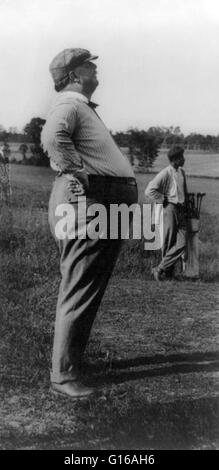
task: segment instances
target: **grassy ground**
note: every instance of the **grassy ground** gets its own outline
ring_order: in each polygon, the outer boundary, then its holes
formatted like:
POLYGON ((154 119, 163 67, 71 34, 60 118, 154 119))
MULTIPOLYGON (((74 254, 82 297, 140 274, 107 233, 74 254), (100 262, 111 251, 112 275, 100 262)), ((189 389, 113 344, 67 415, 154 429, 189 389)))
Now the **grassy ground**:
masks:
MULTIPOLYGON (((186 174, 194 175, 198 176, 207 175, 205 176, 219 177, 219 157, 218 153, 210 153, 201 151, 187 150, 185 153, 185 168, 186 174)), ((163 168, 168 165, 167 155, 167 151, 161 149, 161 150, 157 159, 154 166, 155 171, 159 171, 163 168)))
MULTIPOLYGON (((219 177, 219 154, 212 152, 197 151, 191 150, 186 150, 185 155, 186 159, 185 168, 187 174, 194 175, 198 176, 203 175, 215 177, 219 177)), ((167 154, 167 150, 161 149, 157 158, 154 165, 154 170, 159 171, 163 168, 168 165, 167 154)), ((13 162, 13 160, 21 161, 23 157, 19 149, 20 143, 10 143, 11 153, 10 158, 13 162)), ((31 153, 30 148, 31 144, 28 144, 28 151, 26 157, 29 158, 31 157, 31 153)), ((127 154, 127 148, 123 148, 123 152, 127 154)), ((4 143, 0 142, 0 147, 4 143)))
MULTIPOLYGON (((2 207, 0 231, 1 249, 0 295, 1 321, 1 380, 0 393, 2 397, 0 437, 1 448, 54 448, 125 449, 194 448, 217 448, 218 432, 218 283, 218 219, 217 212, 218 196, 217 181, 201 179, 188 179, 192 189, 207 192, 201 226, 201 280, 197 282, 165 282, 157 286, 150 278, 150 267, 159 257, 159 253, 143 252, 142 241, 125 243, 93 329, 86 356, 87 366, 90 376, 89 380, 105 390, 105 397, 74 404, 67 399, 54 399, 49 392, 49 372, 55 308, 59 278, 58 255, 48 230, 47 219, 47 205, 53 177, 50 170, 30 167, 19 167, 15 165, 12 169, 13 209, 11 217, 2 207)), ((149 177, 139 174, 138 179, 141 200, 143 200, 143 190, 149 177)))

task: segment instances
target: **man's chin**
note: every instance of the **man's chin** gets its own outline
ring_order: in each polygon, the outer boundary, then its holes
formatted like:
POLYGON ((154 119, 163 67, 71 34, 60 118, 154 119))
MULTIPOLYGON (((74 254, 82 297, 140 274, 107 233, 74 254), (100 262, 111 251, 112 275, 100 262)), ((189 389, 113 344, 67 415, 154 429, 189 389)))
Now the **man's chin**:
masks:
POLYGON ((99 83, 98 80, 96 80, 91 82, 90 82, 86 84, 84 84, 83 91, 90 94, 94 94, 93 93, 96 89, 99 83))
POLYGON ((90 85, 90 91, 93 93, 96 89, 99 83, 99 82, 97 79, 96 81, 91 84, 93 85, 90 85))
POLYGON ((96 89, 99 84, 99 81, 97 79, 93 82, 95 83, 93 84, 95 88, 93 89, 96 89))

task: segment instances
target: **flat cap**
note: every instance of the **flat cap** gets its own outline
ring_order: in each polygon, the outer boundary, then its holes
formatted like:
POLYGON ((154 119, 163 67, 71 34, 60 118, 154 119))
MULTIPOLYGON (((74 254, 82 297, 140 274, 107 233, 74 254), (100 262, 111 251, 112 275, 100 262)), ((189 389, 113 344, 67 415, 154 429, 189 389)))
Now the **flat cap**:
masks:
POLYGON ((73 70, 78 66, 83 64, 84 62, 97 59, 99 57, 91 54, 88 50, 79 48, 71 48, 69 49, 65 49, 55 56, 50 65, 49 68, 51 74, 54 82, 57 89, 62 86, 61 85, 68 75, 69 71, 73 70))

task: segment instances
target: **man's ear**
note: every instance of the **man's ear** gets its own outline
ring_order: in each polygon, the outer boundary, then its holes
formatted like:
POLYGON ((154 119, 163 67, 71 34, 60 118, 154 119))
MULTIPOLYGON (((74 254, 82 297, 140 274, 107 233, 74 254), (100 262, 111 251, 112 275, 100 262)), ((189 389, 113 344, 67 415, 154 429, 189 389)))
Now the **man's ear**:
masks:
POLYGON ((70 81, 73 83, 80 83, 80 78, 78 77, 77 76, 75 72, 74 71, 70 71, 69 74, 70 81))

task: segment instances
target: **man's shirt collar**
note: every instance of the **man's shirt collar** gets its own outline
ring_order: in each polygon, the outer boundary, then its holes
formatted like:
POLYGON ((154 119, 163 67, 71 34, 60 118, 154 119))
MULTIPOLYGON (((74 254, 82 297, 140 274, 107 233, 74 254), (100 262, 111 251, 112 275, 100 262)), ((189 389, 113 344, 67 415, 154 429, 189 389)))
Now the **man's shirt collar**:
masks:
POLYGON ((93 102, 88 100, 88 98, 84 95, 80 93, 74 91, 68 90, 65 91, 59 93, 59 97, 60 96, 62 95, 63 97, 68 98, 74 98, 80 101, 82 101, 89 105, 92 109, 94 109, 99 105, 93 102))
POLYGON ((174 173, 178 173, 182 171, 182 167, 179 166, 176 170, 172 165, 169 165, 170 172, 174 173))
POLYGON ((78 100, 86 102, 88 104, 89 101, 87 97, 80 93, 74 91, 68 90, 67 90, 59 93, 59 96, 62 96, 66 98, 74 98, 78 100))

